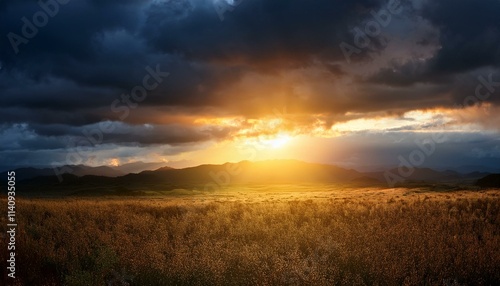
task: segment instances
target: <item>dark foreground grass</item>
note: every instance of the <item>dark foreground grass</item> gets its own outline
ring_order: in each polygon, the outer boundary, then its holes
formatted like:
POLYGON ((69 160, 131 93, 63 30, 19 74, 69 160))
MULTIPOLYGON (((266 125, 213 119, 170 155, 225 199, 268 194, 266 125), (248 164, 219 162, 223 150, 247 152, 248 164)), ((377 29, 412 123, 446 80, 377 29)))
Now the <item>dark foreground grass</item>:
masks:
MULTIPOLYGON (((466 195, 457 192, 444 195, 420 194, 388 198, 386 193, 378 199, 364 199, 360 196, 349 198, 321 198, 311 199, 306 195, 301 198, 272 200, 210 201, 188 203, 182 200, 135 199, 123 200, 76 199, 68 200, 18 200, 17 269, 15 285, 500 285, 500 198, 496 192, 466 195)), ((5 272, 7 255, 6 248, 2 246, 0 265, 5 272)), ((6 231, 6 221, 2 218, 2 234, 6 231)), ((5 198, 0 202, 6 206, 5 198)))

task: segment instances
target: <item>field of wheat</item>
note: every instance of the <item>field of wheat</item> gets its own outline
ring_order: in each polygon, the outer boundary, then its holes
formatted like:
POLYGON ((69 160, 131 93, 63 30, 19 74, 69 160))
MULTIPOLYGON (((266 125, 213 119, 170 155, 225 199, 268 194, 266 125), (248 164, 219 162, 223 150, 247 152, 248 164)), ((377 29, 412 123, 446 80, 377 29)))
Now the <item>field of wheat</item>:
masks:
MULTIPOLYGON (((267 192, 263 190, 226 195, 129 198, 19 199, 17 203, 18 234, 17 239, 17 278, 14 285, 500 285, 500 191, 474 191, 432 192, 406 189, 378 190, 342 190, 327 189, 317 192, 267 192)), ((2 246, 0 265, 5 272, 7 255, 6 248, 2 246)), ((1 217, 2 234, 6 232, 6 216, 1 217)), ((0 204, 7 206, 6 200, 2 199, 0 204)))

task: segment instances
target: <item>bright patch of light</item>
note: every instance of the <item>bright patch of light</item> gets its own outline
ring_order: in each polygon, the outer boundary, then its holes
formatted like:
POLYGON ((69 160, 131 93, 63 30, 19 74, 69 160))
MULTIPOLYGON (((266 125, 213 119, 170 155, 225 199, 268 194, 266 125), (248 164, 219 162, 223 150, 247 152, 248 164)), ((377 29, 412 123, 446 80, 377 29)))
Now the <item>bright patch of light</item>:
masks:
POLYGON ((110 166, 114 166, 115 167, 120 165, 120 160, 118 158, 114 158, 110 160, 109 164, 110 166))
POLYGON ((243 141, 244 145, 248 145, 253 147, 257 150, 274 149, 280 149, 284 147, 289 143, 292 138, 289 135, 285 134, 277 134, 279 135, 267 136, 260 136, 248 138, 243 141))
POLYGON ((291 138, 287 135, 281 135, 277 137, 277 138, 269 140, 268 142, 271 147, 275 149, 276 149, 280 148, 284 146, 289 142, 291 138))

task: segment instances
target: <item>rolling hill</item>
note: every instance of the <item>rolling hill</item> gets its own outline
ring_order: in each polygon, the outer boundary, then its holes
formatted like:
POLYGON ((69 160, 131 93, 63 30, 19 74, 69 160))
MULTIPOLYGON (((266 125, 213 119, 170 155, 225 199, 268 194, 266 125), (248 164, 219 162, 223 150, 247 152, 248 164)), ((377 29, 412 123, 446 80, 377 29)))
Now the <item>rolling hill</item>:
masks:
MULTIPOLYGON (((226 186, 242 184, 267 185, 274 184, 340 184, 358 186, 387 186, 383 172, 364 173, 331 165, 309 163, 292 160, 273 160, 254 162, 246 161, 216 165, 202 165, 188 168, 178 169, 163 167, 156 170, 117 176, 117 171, 108 167, 90 168, 74 168, 80 172, 64 175, 61 183, 54 174, 47 175, 47 169, 19 169, 16 174, 20 185, 20 189, 30 193, 51 192, 66 194, 70 193, 87 194, 113 194, 117 193, 124 194, 136 192, 181 189, 216 190, 226 186), (100 175, 99 171, 105 171, 108 176, 100 175)), ((405 179, 401 186, 414 183, 453 184, 471 184, 489 174, 476 172, 464 175, 454 171, 438 171, 426 168, 416 168, 412 174, 405 179)), ((397 169, 389 170, 397 175, 397 169)))
MULTIPOLYGON (((61 174, 71 174, 80 177, 88 175, 100 176, 107 177, 116 177, 125 175, 126 173, 112 168, 107 166, 94 167, 82 165, 69 165, 65 166, 58 167, 58 172, 61 174)), ((57 178, 56 171, 52 168, 32 168, 28 167, 26 168, 22 168, 14 169, 16 176, 16 180, 20 181, 27 180, 39 177, 52 177, 57 178)), ((0 173, 0 177, 4 180, 6 178, 8 171, 0 173)))
POLYGON ((389 172, 397 176, 400 176, 406 183, 411 182, 443 183, 472 183, 477 180, 489 174, 484 172, 473 172, 465 174, 460 173, 455 171, 448 170, 444 171, 439 171, 428 168, 414 168, 414 171, 408 176, 401 176, 397 168, 396 168, 381 172, 375 172, 365 173, 366 176, 385 182, 385 174, 389 172))
POLYGON ((246 184, 250 183, 257 184, 296 183, 319 183, 348 182, 353 179, 361 177, 364 175, 354 170, 349 170, 330 165, 313 164, 291 160, 274 160, 270 161, 253 162, 245 161, 237 163, 227 163, 220 165, 202 165, 195 167, 181 169, 163 168, 153 171, 147 171, 136 174, 131 174, 118 178, 117 181, 133 184, 139 182, 181 184, 198 184, 215 183, 220 185, 237 184, 246 184))
POLYGON ((484 188, 500 188, 500 174, 491 174, 479 179, 476 183, 476 185, 481 187, 484 188))
POLYGON ((20 183, 20 189, 30 193, 35 193, 48 191, 58 193, 65 193, 75 192, 82 193, 89 192, 96 193, 96 190, 119 190, 122 194, 129 190, 167 190, 179 188, 192 188, 209 190, 235 184, 292 184, 315 183, 350 183, 357 180, 366 181, 366 177, 362 173, 330 165, 314 164, 290 160, 275 160, 271 161, 254 162, 244 161, 237 163, 228 163, 220 165, 202 165, 190 168, 176 169, 165 167, 152 171, 145 171, 135 174, 129 174, 117 177, 109 177, 92 175, 78 176, 74 174, 64 174, 62 183, 52 174, 48 176, 42 176, 26 179, 20 183))
POLYGON ((147 163, 139 161, 138 162, 128 163, 114 167, 112 167, 112 168, 121 172, 124 174, 134 173, 138 173, 149 170, 154 170, 168 166, 166 162, 153 162, 147 163))

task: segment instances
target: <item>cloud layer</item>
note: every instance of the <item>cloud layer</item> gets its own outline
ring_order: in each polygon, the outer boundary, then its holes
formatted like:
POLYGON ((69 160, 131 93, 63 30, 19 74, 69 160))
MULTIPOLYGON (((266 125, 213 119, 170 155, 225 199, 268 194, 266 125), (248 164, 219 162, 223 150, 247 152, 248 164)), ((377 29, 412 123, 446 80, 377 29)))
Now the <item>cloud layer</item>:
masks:
MULTIPOLYGON (((108 1, 50 1, 1 1, 0 6, 0 64, 0 133, 5 142, 0 149, 5 154, 23 154, 9 157, 12 162, 36 154, 44 161, 61 162, 61 157, 46 155, 64 151, 75 142, 88 139, 85 133, 101 131, 99 123, 108 122, 111 127, 93 148, 96 152, 109 146, 145 148, 169 145, 173 152, 186 152, 196 145, 282 131, 294 134, 332 134, 332 126, 352 120, 397 117, 416 110, 461 110, 465 106, 476 104, 497 111, 500 104, 500 2, 494 0, 390 1, 366 0, 353 1, 303 0, 286 1, 244 0, 234 8, 222 0, 108 1), (262 123, 273 118, 281 119, 279 129, 262 123), (151 69, 169 74, 158 81, 151 69), (236 119, 237 124, 225 124, 221 119, 236 119), (221 6, 226 8, 223 21, 219 18, 221 6), (144 84, 147 75, 146 83, 159 83, 148 89, 144 84)), ((467 126, 474 123, 481 131, 498 130, 485 113, 469 112, 451 116, 447 124, 467 126)))

